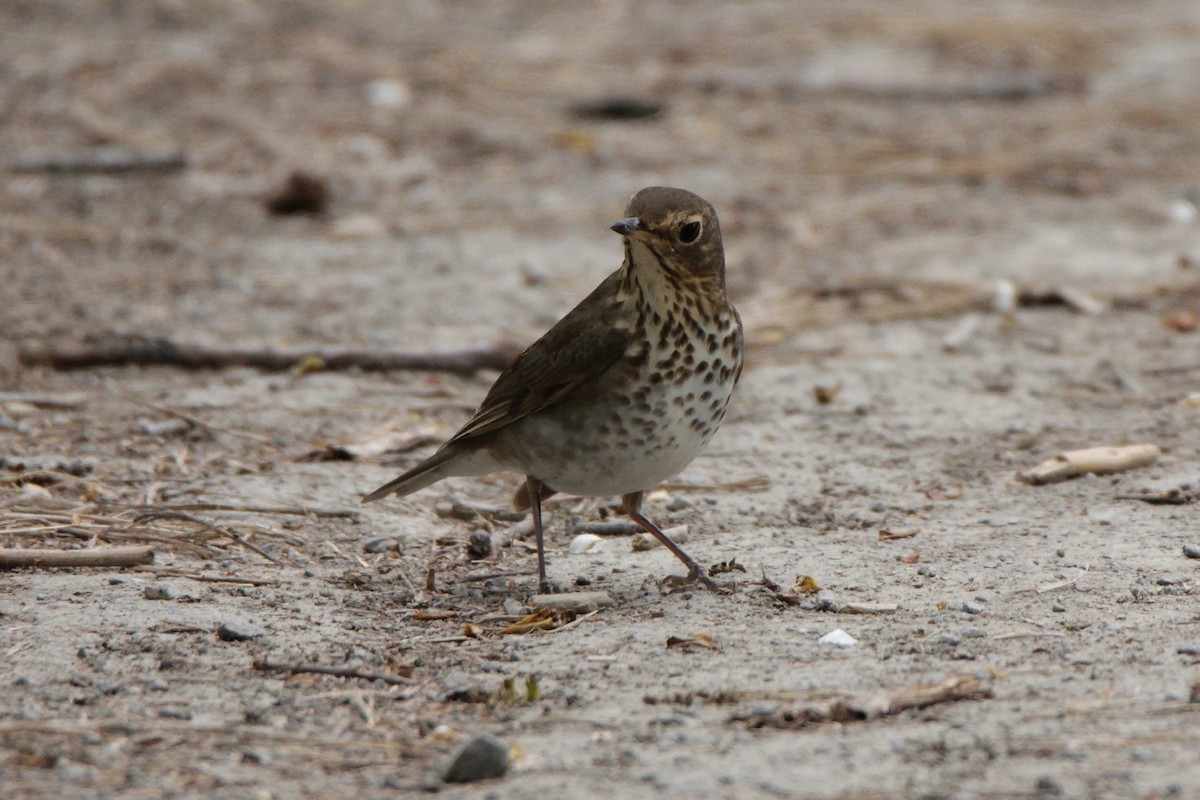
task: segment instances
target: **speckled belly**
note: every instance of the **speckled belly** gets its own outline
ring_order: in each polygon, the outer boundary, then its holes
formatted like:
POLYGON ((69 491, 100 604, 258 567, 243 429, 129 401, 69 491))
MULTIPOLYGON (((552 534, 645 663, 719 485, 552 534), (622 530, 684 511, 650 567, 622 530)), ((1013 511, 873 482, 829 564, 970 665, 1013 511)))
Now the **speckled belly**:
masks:
POLYGON ((617 495, 643 490, 678 474, 690 463, 714 435, 722 419, 733 388, 736 362, 732 352, 728 359, 704 360, 669 372, 669 379, 651 362, 638 369, 616 370, 573 398, 515 423, 499 434, 492 452, 518 472, 536 477, 557 491, 582 495, 617 495))

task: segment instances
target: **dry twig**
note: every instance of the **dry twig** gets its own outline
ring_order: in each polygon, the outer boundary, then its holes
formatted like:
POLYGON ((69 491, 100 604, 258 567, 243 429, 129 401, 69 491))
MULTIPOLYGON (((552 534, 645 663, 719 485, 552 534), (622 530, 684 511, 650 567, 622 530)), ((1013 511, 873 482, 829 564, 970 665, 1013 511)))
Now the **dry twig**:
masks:
POLYGON ((120 567, 150 564, 153 560, 153 549, 148 547, 119 547, 78 550, 34 549, 0 549, 0 569, 78 567, 120 567))
POLYGON ((1019 480, 1032 485, 1041 485, 1064 480, 1084 474, 1109 474, 1149 465, 1156 461, 1161 452, 1155 444, 1143 443, 1119 447, 1103 446, 1064 452, 1046 461, 1034 468, 1018 475, 1019 480))
POLYGON ((751 728, 801 728, 820 723, 866 721, 895 715, 907 710, 924 708, 936 704, 991 697, 990 687, 982 680, 971 674, 962 674, 933 685, 923 685, 903 688, 895 691, 855 697, 845 695, 832 698, 820 698, 798 707, 794 706, 762 713, 751 713, 734 717, 735 721, 747 722, 751 728))
POLYGON ((19 349, 20 361, 27 366, 48 366, 62 370, 124 365, 162 365, 194 370, 250 367, 268 371, 287 371, 302 363, 310 363, 315 357, 323 370, 345 370, 354 368, 366 371, 417 370, 471 374, 481 369, 502 369, 508 366, 515 354, 512 348, 501 346, 489 348, 438 353, 387 353, 345 350, 322 351, 304 350, 287 351, 215 348, 179 343, 166 339, 136 339, 118 338, 87 344, 64 344, 42 343, 27 344, 19 349))
POLYGON ((222 511, 252 513, 271 515, 293 515, 310 516, 318 518, 335 518, 356 519, 360 516, 358 511, 350 510, 324 509, 306 506, 274 506, 242 505, 206 502, 129 506, 129 510, 184 511, 222 511))
POLYGON ((177 418, 191 425, 204 429, 215 439, 224 434, 252 440, 267 444, 273 443, 268 437, 243 431, 220 427, 189 413, 173 408, 136 399, 125 395, 120 395, 127 402, 177 418))
POLYGON ((307 664, 291 664, 275 662, 265 659, 253 661, 253 668, 258 671, 277 672, 286 672, 290 674, 317 674, 374 681, 378 680, 393 685, 410 685, 414 683, 412 679, 399 676, 368 672, 346 667, 330 667, 307 664))
POLYGON ((213 532, 227 538, 248 549, 274 564, 278 566, 286 566, 283 562, 248 541, 239 534, 232 530, 182 512, 166 510, 157 510, 140 514, 134 518, 133 522, 144 522, 157 519, 167 519, 184 521, 199 526, 201 533, 213 532))
POLYGON ((254 586, 274 586, 279 585, 279 581, 275 579, 260 579, 232 576, 223 576, 205 575, 168 567, 146 566, 135 567, 136 571, 152 573, 159 576, 170 577, 176 577, 193 580, 200 582, 244 584, 254 586))
POLYGON ((1084 566, 1081 572, 1073 577, 1053 583, 1040 586, 1035 589, 1036 593, 1041 594, 1065 588, 1073 585, 1081 578, 1089 572, 1091 566, 1084 566))
POLYGON ((88 149, 76 152, 28 156, 18 159, 9 166, 13 173, 86 174, 126 174, 136 172, 172 172, 187 168, 187 156, 179 150, 142 151, 119 147, 107 146, 88 149))
POLYGON ((1157 492, 1145 491, 1139 494, 1117 494, 1114 499, 1121 500, 1134 500, 1153 505, 1185 505, 1197 502, 1200 498, 1200 492, 1173 489, 1157 492))
POLYGON ((85 405, 90 397, 86 392, 73 392, 53 394, 31 394, 19 392, 0 392, 0 404, 15 403, 22 403, 42 408, 63 409, 79 408, 85 405))

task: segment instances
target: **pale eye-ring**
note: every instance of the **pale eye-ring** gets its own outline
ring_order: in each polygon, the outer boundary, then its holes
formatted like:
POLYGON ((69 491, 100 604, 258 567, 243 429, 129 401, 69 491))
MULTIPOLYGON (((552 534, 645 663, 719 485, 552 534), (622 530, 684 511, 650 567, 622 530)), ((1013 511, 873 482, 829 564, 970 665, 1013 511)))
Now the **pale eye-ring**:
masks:
POLYGON ((694 243, 699 237, 701 232, 701 224, 699 220, 686 221, 679 226, 679 241, 686 244, 694 243))

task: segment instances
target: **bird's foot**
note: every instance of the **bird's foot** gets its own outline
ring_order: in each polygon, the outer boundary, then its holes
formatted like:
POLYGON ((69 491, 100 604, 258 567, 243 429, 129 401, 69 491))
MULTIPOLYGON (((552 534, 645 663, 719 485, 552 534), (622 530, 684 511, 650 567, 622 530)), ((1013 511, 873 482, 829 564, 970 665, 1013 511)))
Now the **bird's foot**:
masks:
POLYGON ((686 576, 668 576, 660 581, 660 586, 667 586, 670 591, 675 591, 693 586, 697 584, 710 591, 721 594, 730 594, 737 588, 734 583, 723 583, 715 581, 705 573, 699 565, 694 565, 686 576))

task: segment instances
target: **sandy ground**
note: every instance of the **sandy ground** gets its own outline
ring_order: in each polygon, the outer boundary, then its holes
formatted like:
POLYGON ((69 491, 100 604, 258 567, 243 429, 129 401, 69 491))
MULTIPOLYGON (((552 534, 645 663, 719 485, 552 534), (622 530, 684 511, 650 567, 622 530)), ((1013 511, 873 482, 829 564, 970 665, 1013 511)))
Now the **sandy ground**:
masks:
POLYGON ((50 797, 534 797, 1200 797, 1200 637, 1194 505, 1141 503, 1130 494, 1197 491, 1200 276, 1200 6, 1194 2, 604 2, 206 3, 49 1, 0 5, 0 253, 0 544, 6 547, 155 547, 151 568, 7 571, 0 580, 0 789, 5 798, 50 797), (633 552, 626 536, 571 556, 567 527, 612 515, 607 500, 553 503, 550 572, 563 585, 609 592, 616 604, 524 635, 501 632, 530 609, 535 558, 509 522, 443 516, 454 498, 503 509, 518 477, 450 481, 405 499, 360 508, 356 498, 412 463, 466 418, 496 373, 212 370, 117 366, 70 371, 21 364, 18 348, 140 335, 227 348, 440 352, 529 342, 618 264, 620 243, 606 229, 635 189, 661 182, 706 195, 723 218, 731 292, 747 323, 748 366, 725 425, 709 450, 648 507, 663 525, 688 525, 688 549, 705 563, 742 563, 734 595, 663 591, 657 581, 679 569, 665 551, 633 552), (1153 466, 1034 488, 1015 475, 1068 448, 1139 442, 1163 449, 1153 466), (802 709, 938 683, 965 674, 980 680, 981 696, 858 720, 802 722, 802 709), (458 787, 438 781, 455 743, 480 731, 498 736, 513 758, 507 777, 458 787), (265 203, 297 168, 326 181, 329 207, 320 215, 272 216, 265 203), (140 155, 182 153, 187 164, 108 173, 79 164, 114 146, 140 155), (410 682, 259 671, 261 660, 342 667, 410 682), (624 96, 658 109, 646 120, 596 118, 597 103, 624 96), (351 460, 328 460, 332 448, 390 437, 391 450, 351 460), (465 545, 482 531, 493 554, 472 561, 465 545), (817 640, 840 627, 858 642, 842 649, 817 640), (801 575, 822 588, 816 596, 791 595, 801 575))

